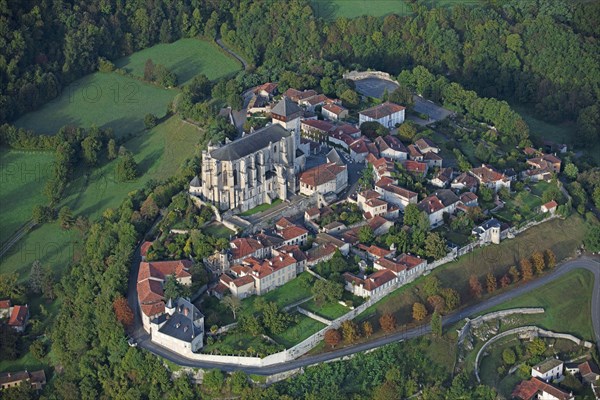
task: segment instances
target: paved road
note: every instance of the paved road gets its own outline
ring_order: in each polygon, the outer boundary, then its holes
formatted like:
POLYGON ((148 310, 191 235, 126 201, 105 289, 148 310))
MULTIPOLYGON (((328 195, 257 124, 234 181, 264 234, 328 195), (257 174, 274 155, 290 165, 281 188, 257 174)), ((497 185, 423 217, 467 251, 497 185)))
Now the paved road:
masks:
MULTIPOLYGON (((138 338, 139 346, 182 366, 198 368, 216 368, 226 371, 242 370, 250 374, 271 375, 335 359, 383 346, 390 343, 397 342, 422 336, 430 332, 430 325, 399 332, 364 343, 346 347, 327 353, 305 357, 279 364, 262 367, 251 367, 211 362, 199 361, 187 359, 151 342, 147 335, 138 338)), ((562 264, 553 271, 543 277, 488 299, 483 302, 466 308, 443 318, 443 325, 447 327, 469 316, 474 315, 499 305, 538 288, 576 269, 586 269, 594 273, 594 283, 592 301, 592 322, 595 333, 596 343, 600 343, 600 263, 597 258, 583 257, 562 264)), ((134 259, 138 259, 139 248, 134 259)), ((132 269, 138 269, 135 264, 132 269)))
POLYGON ((27 233, 37 225, 32 219, 23 225, 11 236, 7 240, 2 246, 0 253, 0 259, 27 233))
POLYGON ((248 63, 239 55, 225 45, 220 38, 216 39, 216 43, 223 49, 234 57, 242 63, 244 70, 248 70, 248 63))

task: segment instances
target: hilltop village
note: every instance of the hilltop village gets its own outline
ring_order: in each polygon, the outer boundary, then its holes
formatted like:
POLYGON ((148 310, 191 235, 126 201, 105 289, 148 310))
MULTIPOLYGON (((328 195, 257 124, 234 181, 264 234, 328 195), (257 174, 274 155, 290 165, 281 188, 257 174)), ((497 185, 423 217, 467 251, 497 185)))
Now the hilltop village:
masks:
MULTIPOLYGON (((405 107, 387 100, 358 112, 358 119, 349 118, 349 111, 337 100, 311 90, 301 91, 291 88, 279 95, 276 83, 266 83, 253 89, 248 100, 247 118, 262 119, 262 126, 243 133, 236 140, 210 144, 202 154, 201 172, 189 183, 188 193, 195 207, 213 214, 209 219, 230 229, 227 245, 200 260, 186 259, 161 261, 153 250, 153 241, 143 243, 137 286, 138 299, 144 328, 154 342, 182 355, 201 351, 207 339, 203 312, 187 297, 172 298, 166 295, 166 283, 189 287, 192 283, 192 262, 202 262, 210 274, 198 293, 228 302, 234 315, 242 299, 264 295, 292 281, 305 272, 322 281, 343 287, 344 295, 332 285, 326 295, 338 300, 353 299, 359 304, 369 299, 377 299, 427 273, 432 269, 478 247, 499 243, 531 225, 558 215, 560 204, 565 202, 556 182, 556 175, 561 172, 560 145, 558 150, 526 148, 520 155, 521 168, 502 168, 489 164, 471 166, 467 163, 448 162, 445 157, 453 153, 429 136, 416 135, 408 142, 403 131, 407 116, 405 107), (530 209, 529 219, 509 221, 494 217, 518 194, 540 190, 541 183, 543 204, 530 209), (334 273, 324 272, 331 264, 341 265, 334 273)), ((220 328, 218 324, 211 327, 212 335, 220 328)))

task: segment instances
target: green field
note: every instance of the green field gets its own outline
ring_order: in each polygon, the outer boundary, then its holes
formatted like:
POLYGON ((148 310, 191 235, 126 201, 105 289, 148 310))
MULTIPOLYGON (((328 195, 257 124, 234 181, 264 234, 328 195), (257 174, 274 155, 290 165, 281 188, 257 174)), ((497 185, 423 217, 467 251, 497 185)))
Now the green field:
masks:
POLYGON ((299 313, 297 315, 299 322, 289 328, 281 334, 277 335, 272 335, 273 339, 287 348, 290 348, 306 339, 315 333, 323 329, 326 325, 299 313))
POLYGON ((38 110, 24 115, 15 122, 15 126, 46 134, 54 134, 62 127, 66 125, 72 125, 84 127, 95 125, 102 128, 112 128, 117 136, 137 133, 144 129, 143 119, 148 112, 162 118, 167 112, 168 106, 177 93, 177 90, 169 90, 145 83, 130 77, 122 76, 115 73, 104 73, 96 72, 76 81, 64 89, 61 95, 38 110))
MULTIPOLYGON (((61 204, 69 206, 73 211, 75 216, 84 215, 93 220, 101 215, 106 208, 118 206, 125 198, 129 192, 142 187, 151 179, 160 181, 170 177, 177 171, 182 161, 194 155, 195 145, 200 141, 201 131, 194 126, 184 122, 175 115, 145 134, 134 138, 124 144, 127 149, 133 152, 142 175, 134 181, 123 183, 117 182, 112 178, 116 161, 111 161, 91 172, 85 168, 78 168, 67 190, 65 197, 61 204)), ((20 271, 21 279, 25 279, 34 260, 39 259, 45 264, 51 266, 58 272, 62 271, 77 252, 79 236, 75 230, 65 231, 60 228, 57 223, 43 225, 27 234, 0 262, 0 268, 3 272, 20 271)))
POLYGON ((224 225, 217 222, 213 222, 202 229, 205 234, 213 237, 230 239, 229 238, 236 233, 224 225))
POLYGON ((574 271, 536 290, 516 298, 490 310, 486 310, 486 313, 513 308, 526 307, 541 307, 545 309, 545 314, 529 315, 519 317, 523 325, 535 325, 546 329, 564 333, 569 333, 586 340, 593 340, 594 336, 591 321, 591 300, 594 278, 592 273, 584 269, 574 271), (564 293, 578 293, 570 297, 569 301, 565 301, 564 293))
POLYGON ((42 193, 44 186, 50 172, 54 156, 53 152, 29 151, 23 151, 0 148, 0 202, 3 211, 0 215, 0 243, 4 243, 16 230, 31 218, 33 206, 40 204, 46 204, 47 200, 42 193))
POLYGON ((334 320, 344 315, 350 311, 350 309, 336 302, 326 303, 319 306, 312 300, 307 302, 300 305, 301 308, 305 309, 325 318, 330 320, 334 320))
POLYGON ((139 51, 129 56, 118 60, 115 65, 136 76, 143 77, 145 62, 151 58, 154 64, 162 64, 177 76, 179 85, 185 84, 192 80, 194 76, 203 73, 212 80, 235 73, 241 69, 240 63, 220 50, 218 46, 210 42, 191 38, 179 40, 169 44, 160 44, 144 50, 139 51))

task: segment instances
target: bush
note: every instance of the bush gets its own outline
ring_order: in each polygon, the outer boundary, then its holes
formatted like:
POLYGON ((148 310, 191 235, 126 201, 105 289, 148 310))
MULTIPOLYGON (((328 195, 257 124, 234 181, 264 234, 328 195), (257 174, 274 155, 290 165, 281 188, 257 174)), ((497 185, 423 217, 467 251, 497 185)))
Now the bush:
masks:
POLYGON ((156 116, 150 113, 149 113, 145 115, 144 120, 144 124, 146 128, 147 129, 151 129, 156 126, 158 120, 156 116))

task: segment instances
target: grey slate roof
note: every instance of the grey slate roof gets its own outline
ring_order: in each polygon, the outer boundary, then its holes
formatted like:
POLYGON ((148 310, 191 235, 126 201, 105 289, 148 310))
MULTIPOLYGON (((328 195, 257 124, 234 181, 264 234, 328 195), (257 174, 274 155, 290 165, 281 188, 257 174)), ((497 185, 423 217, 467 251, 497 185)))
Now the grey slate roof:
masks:
POLYGON ((190 182, 190 187, 201 187, 201 184, 199 179, 198 176, 195 176, 190 182))
POLYGON ((275 143, 281 140, 282 138, 291 136, 291 133, 286 130, 281 126, 277 124, 274 124, 260 129, 251 134, 232 142, 212 151, 211 156, 215 159, 223 161, 230 161, 235 160, 256 152, 268 146, 270 142, 275 143))
POLYGON ((303 110, 295 103, 291 99, 284 97, 272 108, 271 112, 278 115, 287 117, 297 113, 301 113, 303 110))
POLYGON ((158 323, 165 321, 164 325, 158 330, 162 333, 183 341, 190 342, 203 332, 203 325, 197 326, 194 324, 194 320, 204 317, 195 306, 185 299, 179 298, 176 302, 176 309, 174 313, 167 318, 167 313, 157 317, 158 323), (183 311, 184 307, 188 309, 188 315, 186 316, 183 311))

